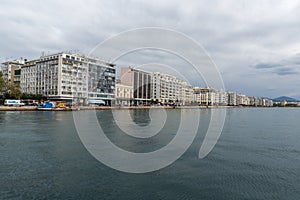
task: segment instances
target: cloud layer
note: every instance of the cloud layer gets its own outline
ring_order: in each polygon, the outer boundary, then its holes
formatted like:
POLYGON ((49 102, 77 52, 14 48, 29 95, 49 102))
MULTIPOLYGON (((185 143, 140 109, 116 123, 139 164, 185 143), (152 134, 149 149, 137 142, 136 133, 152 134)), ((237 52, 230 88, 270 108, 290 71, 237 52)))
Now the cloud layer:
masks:
POLYGON ((65 50, 77 50, 87 55, 98 43, 125 30, 143 27, 162 27, 179 31, 192 38, 203 46, 218 66, 222 75, 227 89, 251 95, 274 97, 284 95, 300 98, 299 88, 300 84, 299 74, 300 56, 300 28, 299 24, 300 14, 300 3, 293 1, 198 1, 191 2, 179 1, 98 1, 94 0, 86 1, 60 1, 56 0, 50 1, 14 1, 2 1, 0 9, 0 39, 1 43, 0 50, 0 56, 1 62, 6 60, 20 57, 35 58, 39 56, 42 51, 52 53, 65 50))

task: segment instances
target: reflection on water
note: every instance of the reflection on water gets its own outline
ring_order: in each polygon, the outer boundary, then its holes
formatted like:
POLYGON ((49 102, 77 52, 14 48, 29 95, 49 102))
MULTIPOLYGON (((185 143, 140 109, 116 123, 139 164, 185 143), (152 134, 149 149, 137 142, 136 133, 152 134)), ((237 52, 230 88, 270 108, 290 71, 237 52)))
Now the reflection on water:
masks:
POLYGON ((149 109, 134 109, 129 111, 132 119, 134 122, 140 126, 147 126, 149 124, 151 120, 149 114, 149 109))
MULTIPOLYGON (((298 142, 300 138, 300 128, 297 117, 300 113, 300 109, 291 109, 237 108, 227 110, 226 123, 219 141, 208 157, 201 159, 197 157, 209 120, 211 111, 207 109, 201 110, 201 116, 199 132, 193 144, 183 156, 169 167, 155 172, 144 174, 129 174, 118 172, 103 165, 94 159, 83 147, 76 133, 71 112, 0 112, 0 199, 299 199, 300 195, 300 146, 298 142)), ((158 149, 165 145, 174 137, 180 120, 180 110, 167 110, 167 119, 162 131, 158 134, 148 139, 142 138, 134 138, 122 132, 116 125, 111 111, 97 111, 99 122, 103 126, 108 137, 119 146, 125 149, 138 152, 146 152, 158 149)), ((149 112, 145 110, 135 110, 130 112, 133 121, 142 126, 146 126, 150 123, 149 112)))
MULTIPOLYGON (((98 111, 97 115, 99 123, 106 135, 113 143, 123 149, 130 151, 139 153, 146 152, 150 152, 159 149, 169 143, 174 137, 178 128, 180 121, 181 114, 180 110, 171 110, 167 112, 166 119, 163 124, 159 123, 158 128, 158 133, 151 137, 147 138, 140 138, 133 137, 127 132, 122 131, 118 125, 121 125, 115 122, 117 113, 113 115, 111 111, 98 111)), ((143 127, 149 126, 150 122, 149 110, 145 109, 140 110, 118 110, 112 112, 120 112, 122 117, 129 116, 135 125, 143 127), (129 112, 129 115, 125 115, 125 114, 129 112), (147 123, 143 122, 146 121, 147 123)), ((132 127, 132 123, 125 124, 131 130, 136 127, 132 127)), ((163 111, 154 109, 154 110, 150 112, 157 112, 159 113, 163 111)), ((141 131, 140 134, 144 134, 141 131)), ((154 130, 156 131, 157 126, 154 130)))

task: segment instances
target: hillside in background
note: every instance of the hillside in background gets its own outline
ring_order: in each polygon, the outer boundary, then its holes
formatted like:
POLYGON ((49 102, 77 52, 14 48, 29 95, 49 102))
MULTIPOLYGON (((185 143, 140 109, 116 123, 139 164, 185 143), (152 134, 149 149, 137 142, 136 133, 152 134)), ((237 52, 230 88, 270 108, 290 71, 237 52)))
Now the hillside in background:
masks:
POLYGON ((275 102, 280 102, 284 100, 286 100, 288 102, 300 102, 299 100, 289 97, 285 96, 280 96, 282 97, 278 97, 274 99, 271 99, 275 102))

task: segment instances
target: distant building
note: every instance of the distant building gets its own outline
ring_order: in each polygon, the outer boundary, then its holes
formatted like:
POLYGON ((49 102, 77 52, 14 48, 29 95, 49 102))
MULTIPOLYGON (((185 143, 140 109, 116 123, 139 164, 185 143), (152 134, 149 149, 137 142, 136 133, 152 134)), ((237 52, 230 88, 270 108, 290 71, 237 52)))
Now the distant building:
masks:
POLYGON ((286 100, 282 100, 280 103, 281 106, 286 106, 287 102, 286 100))
POLYGON ((218 105, 219 99, 219 95, 215 89, 206 87, 207 88, 194 87, 194 102, 195 100, 197 104, 207 106, 213 106, 218 105))
POLYGON ((218 97, 217 101, 216 99, 217 104, 221 106, 225 106, 228 105, 227 99, 227 95, 225 91, 217 91, 218 97))
POLYGON ((248 97, 246 95, 242 94, 237 94, 236 97, 236 105, 241 105, 246 106, 250 105, 250 101, 248 97))
POLYGON ((227 92, 227 101, 229 106, 236 106, 237 104, 237 94, 233 92, 227 92))
POLYGON ((137 105, 148 104, 151 102, 152 98, 152 88, 151 84, 152 80, 151 73, 130 67, 126 68, 121 68, 121 76, 120 78, 121 84, 125 85, 132 86, 133 90, 133 101, 134 105, 137 105))
POLYGON ((126 68, 122 68, 121 71, 120 84, 134 87, 133 88, 133 101, 134 105, 137 105, 153 103, 167 104, 186 105, 190 105, 193 101, 193 88, 185 81, 181 80, 174 76, 158 72, 149 72, 137 69, 130 67, 126 68))
POLYGON ((116 105, 129 106, 133 104, 133 87, 128 85, 124 85, 119 83, 116 83, 115 94, 115 99, 116 97, 115 103, 116 105))
POLYGON ((170 75, 158 72, 154 72, 153 74, 152 72, 152 94, 153 94, 152 98, 153 100, 162 104, 166 104, 189 105, 193 100, 193 88, 184 81, 177 78, 177 77, 170 75))
POLYGON ((263 107, 272 107, 273 105, 273 101, 267 98, 261 98, 252 96, 247 98, 249 98, 249 104, 250 106, 263 107))
POLYGON ((183 101, 182 105, 191 105, 193 102, 193 93, 194 95, 193 87, 186 82, 183 82, 182 87, 182 91, 184 91, 183 94, 183 101))
POLYGON ((259 105, 259 99, 257 97, 251 96, 247 98, 249 98, 249 105, 251 106, 255 106, 255 107, 259 105))
POLYGON ((28 61, 21 67, 21 88, 22 92, 32 94, 41 94, 45 96, 49 99, 69 101, 72 100, 76 100, 81 103, 88 104, 88 101, 97 99, 105 101, 108 106, 114 98, 115 88, 115 64, 105 62, 96 59, 90 58, 76 54, 64 52, 40 57, 39 59, 28 61))
POLYGON ((168 103, 174 102, 176 101, 183 100, 182 87, 179 82, 179 81, 176 77, 158 72, 154 72, 153 74, 152 72, 152 77, 153 81, 152 88, 153 99, 163 104, 168 103), (178 98, 181 97, 181 99, 178 98))
POLYGON ((1 64, 2 71, 4 80, 8 81, 6 82, 9 83, 13 84, 17 86, 21 85, 20 84, 21 68, 24 65, 25 61, 24 59, 19 59, 21 60, 7 61, 1 64))
POLYGON ((198 106, 201 102, 201 100, 200 87, 193 87, 193 102, 194 104, 198 104, 198 106))
POLYGON ((273 107, 273 102, 274 104, 273 100, 269 99, 265 99, 265 106, 268 107, 273 107))

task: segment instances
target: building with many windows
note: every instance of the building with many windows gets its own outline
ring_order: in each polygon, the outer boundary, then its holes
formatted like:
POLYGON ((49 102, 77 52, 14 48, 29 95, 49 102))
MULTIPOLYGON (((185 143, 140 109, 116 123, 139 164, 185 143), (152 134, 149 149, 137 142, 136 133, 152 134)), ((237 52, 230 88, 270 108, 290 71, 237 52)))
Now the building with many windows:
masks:
POLYGON ((8 61, 1 64, 1 68, 2 70, 4 80, 8 82, 6 83, 17 85, 15 86, 19 86, 20 85, 20 81, 21 67, 24 65, 25 61, 24 59, 19 59, 21 60, 8 61))
POLYGON ((191 86, 189 85, 184 81, 179 79, 174 76, 158 72, 154 72, 153 74, 152 72, 152 88, 153 100, 162 104, 166 104, 170 103, 172 104, 183 105, 190 104, 193 100, 193 91, 191 86))
POLYGON ((226 99, 227 97, 227 102, 229 106, 236 106, 237 104, 237 94, 234 92, 227 92, 227 96, 226 99))
POLYGON ((129 68, 121 68, 121 75, 120 80, 122 85, 132 86, 133 92, 133 104, 135 105, 139 105, 148 104, 151 102, 152 98, 152 92, 151 87, 152 77, 150 72, 143 71, 138 69, 135 69, 131 67, 127 67, 129 68))
POLYGON ((119 84, 121 83, 116 83, 115 92, 115 104, 118 105, 125 106, 129 106, 133 104, 133 87, 129 85, 119 84))
POLYGON ((111 101, 114 99, 115 81, 115 65, 95 59, 71 53, 63 52, 55 54, 40 57, 39 59, 28 61, 21 67, 21 91, 30 94, 41 94, 47 97, 48 99, 70 101, 75 100, 83 104, 88 104, 89 100, 100 99, 105 101, 107 105, 111 105, 111 101))
POLYGON ((122 68, 121 71, 120 83, 123 85, 132 86, 133 90, 133 105, 149 104, 151 102, 164 105, 168 104, 185 105, 190 105, 193 100, 193 88, 188 84, 184 81, 179 79, 174 76, 158 72, 148 72, 141 70, 129 67, 130 68, 122 68))
POLYGON ((217 101, 219 101, 219 96, 217 95, 217 91, 214 89, 206 87, 206 88, 195 87, 194 90, 194 100, 197 104, 205 106, 212 106, 217 105, 217 101))
POLYGON ((246 95, 242 94, 237 94, 236 97, 236 104, 239 105, 247 106, 250 105, 250 101, 248 97, 246 95))

